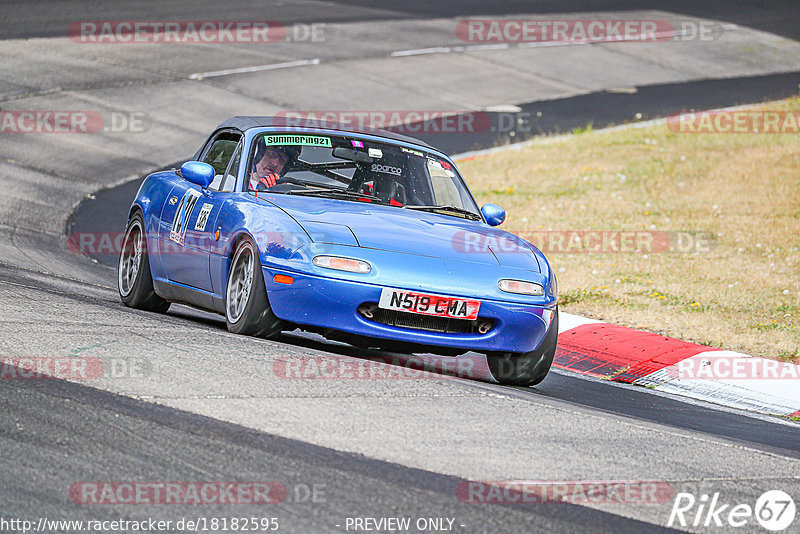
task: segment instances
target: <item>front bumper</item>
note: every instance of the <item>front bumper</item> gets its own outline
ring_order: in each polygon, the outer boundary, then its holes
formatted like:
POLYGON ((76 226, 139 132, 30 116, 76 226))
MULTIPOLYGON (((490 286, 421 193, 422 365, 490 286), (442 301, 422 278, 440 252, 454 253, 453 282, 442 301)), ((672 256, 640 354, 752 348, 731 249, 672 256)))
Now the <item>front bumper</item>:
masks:
MULTIPOLYGON (((478 297, 482 302, 479 317, 489 319, 495 324, 487 334, 449 334, 388 325, 366 319, 356 309, 363 303, 379 301, 381 290, 386 285, 342 279, 268 267, 264 267, 263 272, 272 310, 281 319, 302 325, 326 328, 357 335, 400 342, 477 351, 529 352, 538 348, 546 335, 555 303, 550 306, 516 303, 478 297), (293 277, 292 285, 276 283, 273 278, 277 273, 293 277)), ((390 287, 419 291, 419 288, 406 287, 398 282, 390 287)), ((461 297, 477 298, 473 295, 452 294, 461 297)), ((430 291, 434 293, 453 294, 446 291, 430 291)))

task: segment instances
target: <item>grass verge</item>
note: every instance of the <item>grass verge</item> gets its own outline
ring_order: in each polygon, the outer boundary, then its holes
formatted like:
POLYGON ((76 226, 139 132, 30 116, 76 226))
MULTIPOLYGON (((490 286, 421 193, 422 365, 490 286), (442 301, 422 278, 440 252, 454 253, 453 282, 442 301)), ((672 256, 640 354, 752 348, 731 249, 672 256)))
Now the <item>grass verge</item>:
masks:
MULTIPOLYGON (((590 127, 570 136, 544 138, 520 149, 502 151, 462 162, 458 165, 480 203, 493 202, 507 209, 507 221, 502 228, 542 245, 559 279, 560 305, 562 310, 708 345, 800 364, 800 134, 689 134, 672 132, 666 124, 594 132, 590 127), (597 235, 614 236, 613 232, 634 231, 634 241, 648 236, 656 240, 634 252, 613 252, 597 235), (666 250, 657 243, 695 240, 691 253, 666 250), (587 231, 607 231, 606 234, 594 234, 593 246, 564 246, 573 238, 578 241, 588 237, 587 231), (601 252, 584 252, 600 243, 601 252), (566 240, 552 243, 553 236, 566 240)), ((800 97, 762 106, 762 109, 800 111, 800 97)))

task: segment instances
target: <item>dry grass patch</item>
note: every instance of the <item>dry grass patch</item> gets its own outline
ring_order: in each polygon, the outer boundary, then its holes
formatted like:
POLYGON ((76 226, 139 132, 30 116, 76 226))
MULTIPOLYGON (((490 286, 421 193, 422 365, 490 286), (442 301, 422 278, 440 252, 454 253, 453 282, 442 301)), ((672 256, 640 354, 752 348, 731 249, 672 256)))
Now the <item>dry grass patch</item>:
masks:
MULTIPOLYGON (((549 230, 703 231, 715 239, 711 253, 546 253, 558 276, 562 310, 717 347, 800 363, 800 134, 676 134, 664 124, 608 132, 588 131, 572 136, 543 139, 529 146, 461 162, 460 168, 480 203, 493 202, 505 207, 509 216, 503 228, 522 236, 549 230)), ((770 110, 800 110, 800 97, 763 107, 770 110)))

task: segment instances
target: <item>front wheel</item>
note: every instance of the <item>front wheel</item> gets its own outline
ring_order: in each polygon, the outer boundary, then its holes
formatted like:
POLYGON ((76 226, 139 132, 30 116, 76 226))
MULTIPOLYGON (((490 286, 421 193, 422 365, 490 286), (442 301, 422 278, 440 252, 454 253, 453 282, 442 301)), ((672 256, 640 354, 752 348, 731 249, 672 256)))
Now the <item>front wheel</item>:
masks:
POLYGON ((555 355, 558 332, 558 309, 556 308, 548 331, 540 346, 536 350, 525 353, 518 353, 504 352, 487 355, 487 360, 492 376, 500 383, 505 385, 526 386, 533 386, 542 382, 549 372, 555 355))
POLYGON ((137 211, 128 222, 118 265, 118 289, 121 300, 127 306, 134 308, 162 313, 166 312, 170 304, 155 293, 150 267, 142 213, 137 211))
POLYGON ((245 238, 240 241, 235 250, 229 273, 227 286, 225 307, 226 311, 226 321, 228 329, 231 333, 263 337, 270 337, 280 332, 282 324, 272 311, 268 300, 261 266, 256 247, 249 238, 245 238))

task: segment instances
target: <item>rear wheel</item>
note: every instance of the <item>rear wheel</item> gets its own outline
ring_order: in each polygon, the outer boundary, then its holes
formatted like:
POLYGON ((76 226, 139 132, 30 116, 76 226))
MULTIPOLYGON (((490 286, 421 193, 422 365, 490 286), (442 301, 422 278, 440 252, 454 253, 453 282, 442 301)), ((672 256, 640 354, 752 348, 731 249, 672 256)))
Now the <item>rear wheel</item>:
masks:
POLYGON ((238 244, 235 250, 228 277, 225 306, 227 327, 230 332, 238 334, 265 337, 271 337, 281 331, 282 322, 274 315, 269 304, 259 257, 255 246, 249 238, 245 237, 238 244))
POLYGON ((558 309, 556 308, 548 331, 540 347, 533 351, 525 353, 504 352, 487 355, 487 360, 492 375, 498 382, 505 385, 526 386, 533 386, 542 382, 549 372, 555 355, 558 332, 558 309))
POLYGON ((142 213, 137 211, 128 222, 118 265, 118 289, 122 302, 127 306, 148 311, 165 313, 171 304, 155 294, 150 267, 142 213))

